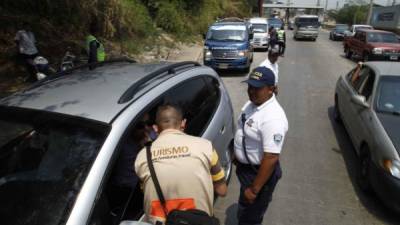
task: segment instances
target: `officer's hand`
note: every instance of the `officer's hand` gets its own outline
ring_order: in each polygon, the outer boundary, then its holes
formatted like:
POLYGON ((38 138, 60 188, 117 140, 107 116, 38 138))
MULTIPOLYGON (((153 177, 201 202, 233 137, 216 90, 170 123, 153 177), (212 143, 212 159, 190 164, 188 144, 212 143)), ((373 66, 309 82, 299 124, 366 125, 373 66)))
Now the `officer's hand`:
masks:
POLYGON ((255 199, 256 199, 257 195, 253 193, 254 192, 250 189, 252 188, 246 188, 244 192, 244 196, 246 201, 251 204, 254 203, 255 199))

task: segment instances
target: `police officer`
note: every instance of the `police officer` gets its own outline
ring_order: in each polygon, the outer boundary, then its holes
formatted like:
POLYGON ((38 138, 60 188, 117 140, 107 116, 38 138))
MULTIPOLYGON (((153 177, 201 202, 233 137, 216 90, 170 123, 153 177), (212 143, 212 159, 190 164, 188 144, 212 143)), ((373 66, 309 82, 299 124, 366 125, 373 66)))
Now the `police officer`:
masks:
MULTIPOLYGON (((103 44, 97 40, 98 39, 94 36, 98 33, 98 28, 96 22, 92 22, 90 25, 90 33, 86 38, 86 42, 85 46, 88 56, 88 62, 89 64, 104 61, 106 56, 105 50, 103 44)), ((91 70, 94 67, 90 67, 91 70)))
POLYGON ((284 54, 286 45, 286 35, 284 29, 284 25, 282 25, 281 30, 280 28, 277 32, 277 36, 279 48, 279 53, 283 58, 284 54))
MULTIPOLYGON (((210 215, 213 215, 213 210, 214 192, 221 196, 225 196, 227 191, 224 172, 219 162, 217 153, 213 148, 211 142, 205 139, 188 135, 183 132, 187 121, 182 118, 182 113, 176 106, 170 105, 163 105, 158 108, 156 116, 156 124, 155 129, 159 134, 158 138, 154 141, 151 147, 152 159, 156 173, 166 201, 166 207, 169 212, 174 209, 178 209, 182 210, 195 208, 203 211, 210 215)), ((154 224, 165 221, 165 215, 152 180, 146 158, 146 151, 144 148, 138 155, 135 164, 135 171, 142 183, 144 192, 144 208, 146 220, 154 224)))
POLYGON ((238 217, 239 225, 250 225, 261 224, 269 203, 272 199, 272 194, 277 183, 281 176, 281 169, 279 159, 286 133, 288 129, 288 122, 284 111, 274 96, 275 78, 273 71, 265 67, 256 67, 249 76, 248 80, 244 81, 248 84, 248 92, 249 100, 242 109, 242 113, 238 122, 238 129, 235 135, 234 145, 235 151, 235 159, 237 163, 236 173, 241 185, 239 198, 238 217))

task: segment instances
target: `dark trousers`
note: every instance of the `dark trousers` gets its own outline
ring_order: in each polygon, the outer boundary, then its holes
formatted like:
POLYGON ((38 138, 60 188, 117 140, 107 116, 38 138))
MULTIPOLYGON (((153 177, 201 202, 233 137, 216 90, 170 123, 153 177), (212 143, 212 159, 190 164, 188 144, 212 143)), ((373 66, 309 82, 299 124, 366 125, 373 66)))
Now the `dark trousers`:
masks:
POLYGON ((31 81, 36 81, 36 69, 34 65, 33 66, 33 61, 37 54, 29 55, 20 53, 18 56, 18 59, 19 63, 23 64, 25 68, 29 75, 28 80, 31 81))
POLYGON ((279 160, 270 178, 267 182, 262 188, 258 194, 256 200, 251 204, 245 201, 244 193, 245 189, 251 185, 257 175, 257 171, 255 171, 248 165, 239 163, 237 166, 236 173, 238 178, 241 185, 240 191, 238 211, 237 214, 239 225, 257 225, 262 224, 263 218, 269 204, 272 199, 272 195, 276 185, 278 181, 281 177, 282 173, 279 160))
POLYGON ((281 41, 278 42, 279 48, 279 53, 283 55, 285 51, 285 42, 281 41))

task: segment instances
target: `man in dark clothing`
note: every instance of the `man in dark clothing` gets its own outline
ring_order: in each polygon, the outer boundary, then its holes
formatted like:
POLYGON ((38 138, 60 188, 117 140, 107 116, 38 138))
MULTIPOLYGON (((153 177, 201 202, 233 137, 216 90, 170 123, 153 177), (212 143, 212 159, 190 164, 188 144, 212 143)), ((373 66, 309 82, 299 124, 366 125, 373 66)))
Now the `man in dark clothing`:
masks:
MULTIPOLYGON (((90 33, 86 38, 86 49, 88 56, 88 64, 96 63, 97 62, 101 62, 105 60, 105 52, 103 44, 99 42, 95 36, 96 33, 97 35, 98 28, 97 30, 97 25, 94 21, 90 26, 90 33)), ((92 67, 91 65, 90 69, 94 69, 93 65, 92 67)))
POLYGON ((33 63, 34 58, 38 55, 38 50, 36 46, 36 40, 34 35, 28 23, 26 23, 26 22, 22 24, 21 28, 17 33, 14 39, 18 49, 18 56, 19 58, 23 63, 27 70, 29 74, 29 79, 34 80, 35 80, 35 76, 36 72, 33 63))
POLYGON ((276 30, 272 25, 269 29, 269 45, 270 47, 274 47, 277 43, 277 32, 276 30))

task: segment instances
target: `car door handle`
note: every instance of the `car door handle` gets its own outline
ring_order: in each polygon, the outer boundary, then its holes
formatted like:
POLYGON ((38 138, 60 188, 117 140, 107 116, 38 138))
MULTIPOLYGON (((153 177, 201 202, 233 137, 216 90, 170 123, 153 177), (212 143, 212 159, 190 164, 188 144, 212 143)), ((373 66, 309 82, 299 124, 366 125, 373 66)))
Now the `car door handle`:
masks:
POLYGON ((224 127, 223 125, 219 132, 222 134, 224 134, 226 126, 225 128, 225 124, 224 127))

